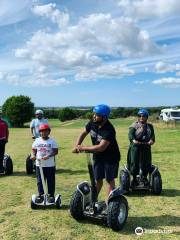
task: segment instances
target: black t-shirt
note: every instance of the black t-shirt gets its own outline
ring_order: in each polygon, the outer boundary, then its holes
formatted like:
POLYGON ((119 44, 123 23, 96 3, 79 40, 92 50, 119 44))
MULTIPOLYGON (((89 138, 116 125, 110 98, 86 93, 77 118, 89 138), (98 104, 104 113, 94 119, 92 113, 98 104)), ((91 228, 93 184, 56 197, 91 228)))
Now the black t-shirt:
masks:
POLYGON ((108 121, 101 127, 99 128, 95 122, 91 121, 89 121, 86 126, 86 130, 89 134, 90 133, 93 146, 94 145, 98 145, 101 141, 103 139, 109 141, 110 143, 106 149, 102 152, 94 153, 93 156, 94 160, 97 161, 102 161, 110 163, 118 163, 120 160, 120 153, 118 145, 116 139, 116 133, 114 128, 112 124, 108 121))

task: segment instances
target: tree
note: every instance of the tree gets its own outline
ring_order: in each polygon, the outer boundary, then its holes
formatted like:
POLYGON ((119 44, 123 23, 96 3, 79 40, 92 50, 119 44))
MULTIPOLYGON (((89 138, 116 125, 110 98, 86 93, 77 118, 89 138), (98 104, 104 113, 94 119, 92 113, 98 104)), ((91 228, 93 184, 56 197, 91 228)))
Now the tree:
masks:
POLYGON ((72 109, 67 107, 62 109, 61 109, 59 113, 59 117, 60 121, 64 122, 65 121, 75 119, 76 117, 75 111, 72 109))
POLYGON ((9 118, 11 124, 16 127, 23 127, 24 123, 30 121, 34 111, 34 103, 32 103, 30 98, 27 96, 19 95, 21 96, 13 96, 7 99, 3 105, 2 108, 3 114, 9 118))

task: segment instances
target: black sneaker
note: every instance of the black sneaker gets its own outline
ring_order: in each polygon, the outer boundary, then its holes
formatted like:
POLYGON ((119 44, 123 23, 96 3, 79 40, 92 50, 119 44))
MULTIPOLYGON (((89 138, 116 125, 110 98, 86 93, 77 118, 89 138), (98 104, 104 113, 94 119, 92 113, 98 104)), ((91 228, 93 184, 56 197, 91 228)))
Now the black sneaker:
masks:
POLYGON ((147 178, 145 177, 144 176, 143 182, 145 187, 148 187, 149 186, 149 182, 147 178))
POLYGON ((3 171, 5 170, 4 167, 2 168, 0 168, 0 174, 5 172, 3 171))
POLYGON ((132 188, 137 186, 138 184, 138 183, 137 179, 133 179, 131 182, 131 186, 132 188))
POLYGON ((48 199, 49 204, 50 203, 54 203, 55 202, 55 198, 52 196, 51 195, 48 199))
POLYGON ((43 203, 44 199, 45 198, 41 195, 40 195, 36 197, 35 203, 40 203, 38 204, 43 203))
POLYGON ((106 209, 106 205, 105 201, 99 201, 101 202, 97 202, 95 203, 96 213, 100 213, 104 210, 106 209))

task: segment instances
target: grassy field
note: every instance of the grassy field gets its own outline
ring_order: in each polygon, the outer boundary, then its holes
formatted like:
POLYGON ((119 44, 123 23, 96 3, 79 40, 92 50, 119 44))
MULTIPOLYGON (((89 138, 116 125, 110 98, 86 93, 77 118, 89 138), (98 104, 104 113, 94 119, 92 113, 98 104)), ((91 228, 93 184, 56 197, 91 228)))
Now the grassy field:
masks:
MULTIPOLYGON (((56 183, 56 192, 62 194, 63 202, 63 206, 61 210, 52 209, 40 210, 31 210, 30 205, 31 195, 37 192, 35 175, 27 176, 25 170, 25 160, 27 155, 30 151, 32 142, 30 133, 28 128, 16 129, 10 129, 10 137, 9 142, 6 147, 6 151, 13 158, 14 164, 14 174, 11 176, 0 176, 0 239, 16 239, 20 240, 25 239, 51 240, 56 239, 72 240, 76 239, 81 240, 111 239, 115 240, 140 238, 145 239, 179 239, 177 234, 180 234, 180 176, 179 172, 180 166, 180 128, 170 128, 164 124, 155 123, 156 143, 153 147, 153 163, 159 167, 163 181, 163 190, 161 196, 153 196, 149 193, 132 193, 127 196, 129 207, 129 215, 127 223, 121 232, 114 232, 110 229, 102 225, 85 220, 81 222, 76 221, 69 215, 69 202, 72 194, 76 188, 77 183, 88 179, 85 154, 76 155, 71 153, 73 146, 78 135, 83 128, 86 121, 80 120, 62 123, 56 120, 51 120, 52 132, 51 136, 56 139, 60 147, 60 153, 56 160, 57 164, 56 183), (163 231, 170 231, 173 233, 147 233, 140 237, 135 235, 134 230, 138 226, 148 230, 163 231)), ((126 120, 117 119, 112 121, 116 128, 117 134, 117 139, 120 146, 122 157, 120 165, 122 168, 126 161, 126 157, 128 146, 128 137, 127 139, 128 127, 132 123, 132 119, 126 120)), ((104 199, 105 195, 105 189, 104 188, 99 198, 104 199)), ((85 142, 90 144, 89 137, 85 142)))

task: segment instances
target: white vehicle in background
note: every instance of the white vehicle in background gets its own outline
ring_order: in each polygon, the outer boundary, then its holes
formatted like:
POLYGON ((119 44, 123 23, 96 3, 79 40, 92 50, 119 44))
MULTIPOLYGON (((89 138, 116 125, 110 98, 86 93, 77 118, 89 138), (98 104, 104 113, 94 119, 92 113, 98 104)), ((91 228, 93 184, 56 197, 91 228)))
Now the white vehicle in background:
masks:
POLYGON ((168 108, 166 109, 162 109, 160 114, 159 119, 167 122, 172 120, 175 121, 180 121, 180 107, 179 109, 177 108, 168 108))

